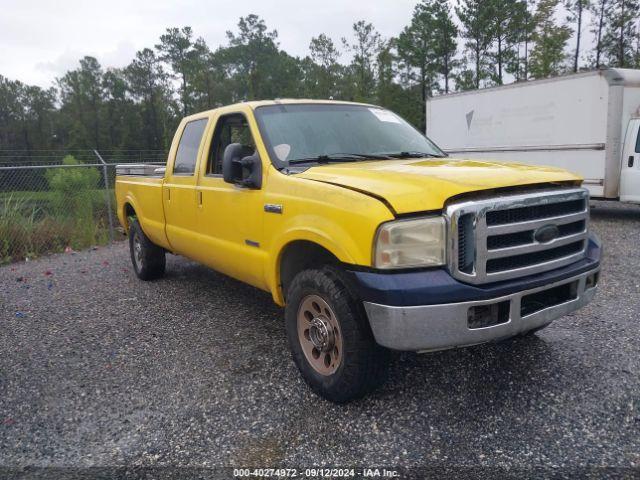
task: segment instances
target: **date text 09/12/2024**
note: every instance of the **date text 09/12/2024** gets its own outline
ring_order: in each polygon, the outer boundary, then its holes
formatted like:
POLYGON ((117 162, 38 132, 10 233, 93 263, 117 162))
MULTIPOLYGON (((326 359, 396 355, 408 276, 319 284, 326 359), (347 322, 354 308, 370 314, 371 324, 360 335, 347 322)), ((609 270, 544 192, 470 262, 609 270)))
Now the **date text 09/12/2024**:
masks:
POLYGON ((399 478, 399 471, 383 468, 362 468, 358 469, 350 468, 308 468, 304 469, 288 468, 265 468, 245 469, 241 468, 232 470, 235 478, 299 478, 307 479, 314 478, 399 478))

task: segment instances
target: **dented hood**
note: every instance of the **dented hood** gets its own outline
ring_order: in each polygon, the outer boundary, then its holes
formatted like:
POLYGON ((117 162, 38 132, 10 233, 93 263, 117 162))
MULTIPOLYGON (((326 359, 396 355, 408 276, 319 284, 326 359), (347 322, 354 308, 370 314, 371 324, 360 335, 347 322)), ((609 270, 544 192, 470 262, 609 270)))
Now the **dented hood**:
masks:
POLYGON ((399 214, 442 209, 448 198, 464 193, 490 189, 555 182, 582 181, 580 177, 561 169, 500 162, 467 160, 454 158, 438 159, 429 159, 388 160, 342 163, 315 166, 295 176, 303 178, 328 183, 360 191, 383 199, 399 214))

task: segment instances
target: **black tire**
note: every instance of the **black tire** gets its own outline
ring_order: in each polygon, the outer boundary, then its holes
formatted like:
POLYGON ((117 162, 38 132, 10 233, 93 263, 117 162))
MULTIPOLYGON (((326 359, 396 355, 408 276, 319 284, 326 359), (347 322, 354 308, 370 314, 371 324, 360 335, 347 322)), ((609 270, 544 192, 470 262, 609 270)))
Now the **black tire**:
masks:
POLYGON ((131 260, 136 274, 138 278, 145 281, 157 279, 163 276, 165 272, 166 261, 164 249, 152 243, 145 234, 140 226, 138 221, 135 218, 130 221, 129 236, 129 243, 131 260), (135 252, 139 247, 139 252, 135 252))
POLYGON ((375 343, 362 302, 353 295, 342 278, 339 270, 331 267, 302 271, 292 281, 287 294, 285 312, 286 331, 293 359, 306 382, 316 394, 334 403, 345 403, 362 397, 384 382, 389 361, 389 351, 375 343), (302 339, 298 329, 298 315, 304 300, 317 295, 329 305, 342 337, 340 341, 343 352, 334 372, 327 374, 320 374, 310 363, 303 350, 302 339))

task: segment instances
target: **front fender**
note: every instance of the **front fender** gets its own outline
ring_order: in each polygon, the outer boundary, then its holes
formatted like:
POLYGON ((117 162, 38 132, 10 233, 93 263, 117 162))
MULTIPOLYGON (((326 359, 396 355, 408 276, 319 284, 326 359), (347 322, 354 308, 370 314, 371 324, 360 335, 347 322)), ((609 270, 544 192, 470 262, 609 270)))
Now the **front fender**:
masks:
POLYGON ((329 221, 325 218, 313 215, 302 215, 277 237, 272 241, 268 267, 266 271, 266 280, 275 302, 279 305, 284 305, 283 291, 280 287, 280 265, 283 253, 289 244, 298 241, 309 241, 322 247, 335 256, 339 261, 349 264, 370 264, 370 257, 371 239, 365 242, 368 252, 364 253, 363 248, 351 234, 339 225, 329 221))

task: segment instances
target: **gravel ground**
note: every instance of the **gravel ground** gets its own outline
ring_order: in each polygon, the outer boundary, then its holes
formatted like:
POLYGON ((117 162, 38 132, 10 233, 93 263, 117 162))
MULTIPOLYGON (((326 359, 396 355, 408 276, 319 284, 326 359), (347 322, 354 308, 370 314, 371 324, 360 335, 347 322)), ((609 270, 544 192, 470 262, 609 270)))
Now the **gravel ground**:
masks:
POLYGON ((188 466, 193 467, 234 466, 435 466, 446 469, 460 467, 515 469, 545 468, 557 472, 606 466, 614 470, 596 470, 598 476, 610 475, 639 474, 640 462, 640 299, 640 208, 600 203, 593 209, 593 228, 605 242, 602 280, 596 300, 580 312, 561 319, 533 337, 426 355, 394 354, 389 383, 370 397, 346 406, 336 406, 313 396, 303 383, 289 356, 280 309, 272 303, 270 296, 182 258, 169 256, 167 277, 147 284, 134 278, 125 243, 72 254, 62 254, 0 268, 0 467, 188 466))

